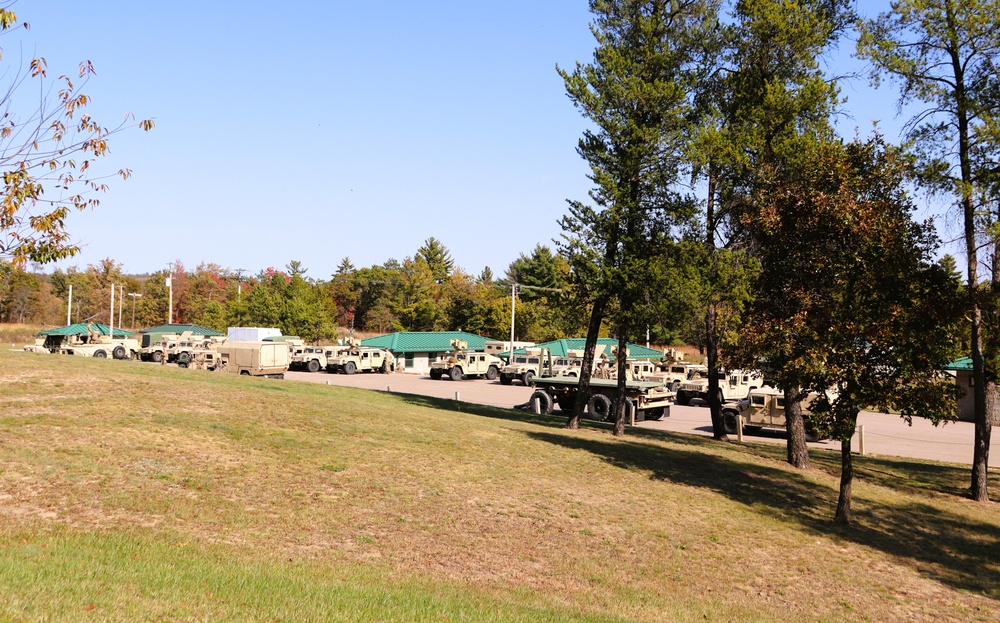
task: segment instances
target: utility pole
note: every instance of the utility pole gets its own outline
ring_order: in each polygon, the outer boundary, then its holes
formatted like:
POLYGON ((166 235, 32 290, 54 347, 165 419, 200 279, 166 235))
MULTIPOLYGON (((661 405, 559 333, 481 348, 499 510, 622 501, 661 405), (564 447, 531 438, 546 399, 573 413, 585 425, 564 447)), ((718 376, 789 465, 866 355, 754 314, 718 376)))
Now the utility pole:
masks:
POLYGON ((124 286, 119 288, 119 305, 118 326, 121 327, 122 325, 122 311, 123 307, 124 295, 123 297, 124 286))
POLYGON ((238 284, 238 302, 241 302, 242 282, 242 276, 245 271, 245 269, 240 268, 235 270, 237 276, 238 284))
POLYGON ((128 296, 132 298, 132 319, 131 328, 134 333, 135 327, 135 308, 136 298, 143 296, 139 293, 128 293, 128 296))
POLYGON ((172 287, 173 267, 174 265, 172 261, 168 266, 170 270, 169 275, 166 280, 166 285, 168 286, 169 294, 169 302, 167 323, 172 325, 172 314, 173 300, 172 287))
POLYGON ((67 311, 67 320, 66 324, 68 327, 71 323, 72 298, 73 285, 71 283, 69 286, 68 302, 67 311))

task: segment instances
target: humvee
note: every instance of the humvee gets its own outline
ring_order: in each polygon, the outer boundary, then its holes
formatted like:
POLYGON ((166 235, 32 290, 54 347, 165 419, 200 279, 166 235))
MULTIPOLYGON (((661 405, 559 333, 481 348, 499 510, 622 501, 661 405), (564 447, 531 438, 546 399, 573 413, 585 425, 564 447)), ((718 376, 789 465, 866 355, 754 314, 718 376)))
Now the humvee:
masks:
POLYGON ((328 359, 326 367, 327 371, 331 373, 353 374, 357 372, 376 372, 387 373, 395 371, 395 357, 387 350, 360 346, 360 341, 349 337, 346 352, 328 359))
MULTIPOLYGON (((722 414, 725 431, 729 434, 736 434, 739 425, 738 418, 742 415, 744 431, 751 433, 759 432, 763 428, 787 429, 784 392, 769 386, 752 389, 746 398, 736 403, 727 404, 723 409, 722 414)), ((812 391, 802 402, 803 415, 805 419, 807 441, 817 441, 821 438, 809 420, 810 406, 820 395, 812 391)))
MULTIPOLYGON (((728 371, 721 370, 718 372, 719 386, 718 397, 721 403, 744 398, 748 395, 750 391, 764 385, 762 373, 755 371, 732 370, 728 371)), ((691 379, 681 382, 677 391, 676 404, 681 405, 688 405, 693 398, 708 399, 708 374, 707 369, 703 372, 695 371, 691 379)))
POLYGON ((681 383, 699 376, 702 377, 707 377, 707 367, 703 365, 686 362, 668 362, 660 362, 655 372, 649 375, 649 380, 658 380, 668 387, 672 392, 677 392, 681 383))
POLYGON ((468 342, 458 339, 452 339, 449 344, 456 350, 445 359, 431 363, 429 373, 431 378, 435 380, 445 377, 456 381, 471 377, 481 377, 491 381, 496 379, 503 364, 502 360, 495 356, 484 352, 467 351, 468 342))
POLYGON ((140 359, 143 361, 152 361, 156 363, 161 363, 165 358, 168 362, 173 361, 176 357, 175 349, 181 339, 181 335, 175 334, 162 335, 159 340, 140 350, 140 359))
POLYGON ((328 364, 327 351, 331 352, 330 347, 316 346, 309 346, 304 348, 300 355, 293 355, 292 360, 293 367, 300 369, 304 369, 312 373, 318 372, 326 368, 328 364))
POLYGON ((551 353, 547 348, 532 347, 525 349, 525 354, 519 355, 513 355, 511 363, 504 367, 500 374, 500 382, 504 385, 511 385, 516 378, 525 386, 531 385, 533 380, 536 376, 549 375, 553 363, 551 353))

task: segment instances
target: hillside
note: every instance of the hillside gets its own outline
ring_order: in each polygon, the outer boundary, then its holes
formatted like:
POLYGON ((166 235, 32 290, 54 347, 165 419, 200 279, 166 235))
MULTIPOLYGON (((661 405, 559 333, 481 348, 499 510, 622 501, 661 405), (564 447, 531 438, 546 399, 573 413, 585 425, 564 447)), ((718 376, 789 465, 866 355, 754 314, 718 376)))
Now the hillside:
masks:
POLYGON ((994 505, 979 506, 960 497, 969 477, 965 467, 859 457, 855 499, 857 525, 849 529, 833 526, 839 456, 814 453, 815 470, 799 473, 782 462, 783 448, 716 443, 688 436, 631 431, 627 440, 615 440, 607 429, 563 430, 562 420, 424 398, 285 381, 261 380, 129 362, 25 354, 0 351, 0 590, 0 620, 93 621, 117 620, 344 621, 983 621, 1000 619, 1000 518, 994 505))

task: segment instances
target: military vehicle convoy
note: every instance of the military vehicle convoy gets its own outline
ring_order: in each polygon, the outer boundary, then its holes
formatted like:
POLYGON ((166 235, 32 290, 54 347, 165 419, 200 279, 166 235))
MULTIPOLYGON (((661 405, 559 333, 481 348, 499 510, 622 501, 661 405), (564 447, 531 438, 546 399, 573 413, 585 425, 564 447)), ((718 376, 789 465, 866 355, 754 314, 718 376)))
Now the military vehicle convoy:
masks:
MULTIPOLYGON (((728 434, 736 434, 739 426, 739 418, 742 417, 744 432, 755 433, 764 428, 787 430, 784 392, 769 386, 752 389, 746 398, 738 402, 725 405, 722 412, 724 428, 728 434)), ((806 426, 806 441, 818 441, 821 437, 809 421, 810 407, 819 395, 814 392, 807 395, 801 404, 806 426)))
POLYGON ((309 372, 314 373, 328 368, 330 360, 343 355, 350 351, 350 347, 346 346, 335 345, 333 346, 323 346, 305 347, 301 354, 293 355, 292 362, 292 368, 297 369, 303 369, 309 372))
POLYGON ((359 372, 372 372, 389 373, 395 371, 395 357, 387 350, 376 348, 362 347, 359 341, 353 338, 348 338, 346 352, 327 360, 326 369, 328 373, 340 373, 350 375, 359 372))
POLYGON ((429 374, 432 379, 437 380, 444 378, 457 381, 469 378, 484 378, 491 381, 497 379, 504 362, 498 357, 484 352, 468 351, 468 341, 453 338, 449 343, 454 350, 447 358, 430 364, 429 374))

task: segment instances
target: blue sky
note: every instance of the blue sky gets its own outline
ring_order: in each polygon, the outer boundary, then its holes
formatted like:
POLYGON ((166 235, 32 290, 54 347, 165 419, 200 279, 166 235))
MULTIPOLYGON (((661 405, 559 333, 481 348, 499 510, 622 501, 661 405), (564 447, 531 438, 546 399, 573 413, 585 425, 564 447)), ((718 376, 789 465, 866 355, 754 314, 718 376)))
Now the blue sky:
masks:
MULTIPOLYGON (((513 258, 557 237, 566 199, 585 199, 590 185, 575 146, 586 124, 568 100, 555 67, 591 59, 594 43, 588 28, 590 17, 585 0, 509 1, 504 3, 436 2, 211 2, 183 0, 172 2, 20 0, 14 8, 32 27, 0 39, 8 62, 22 54, 46 56, 52 74, 73 72, 81 60, 90 59, 98 72, 85 91, 94 99, 89 112, 105 125, 114 125, 127 113, 157 121, 153 132, 128 131, 113 138, 105 169, 132 168, 130 181, 113 180, 97 211, 74 214, 68 224, 83 253, 60 266, 84 266, 110 256, 132 273, 159 271, 178 258, 190 269, 202 261, 253 272, 299 259, 314 278, 327 278, 346 255, 358 267, 411 256, 428 236, 442 240, 460 268, 477 275, 486 265, 501 275, 513 258)), ((856 125, 867 133, 872 118, 882 119, 888 138, 896 139, 892 89, 871 93, 864 78, 844 86, 849 116, 840 122, 848 136, 856 125)), ((847 50, 830 60, 836 69, 854 67, 847 50)), ((883 7, 880 2, 861 6, 866 13, 883 7)))

